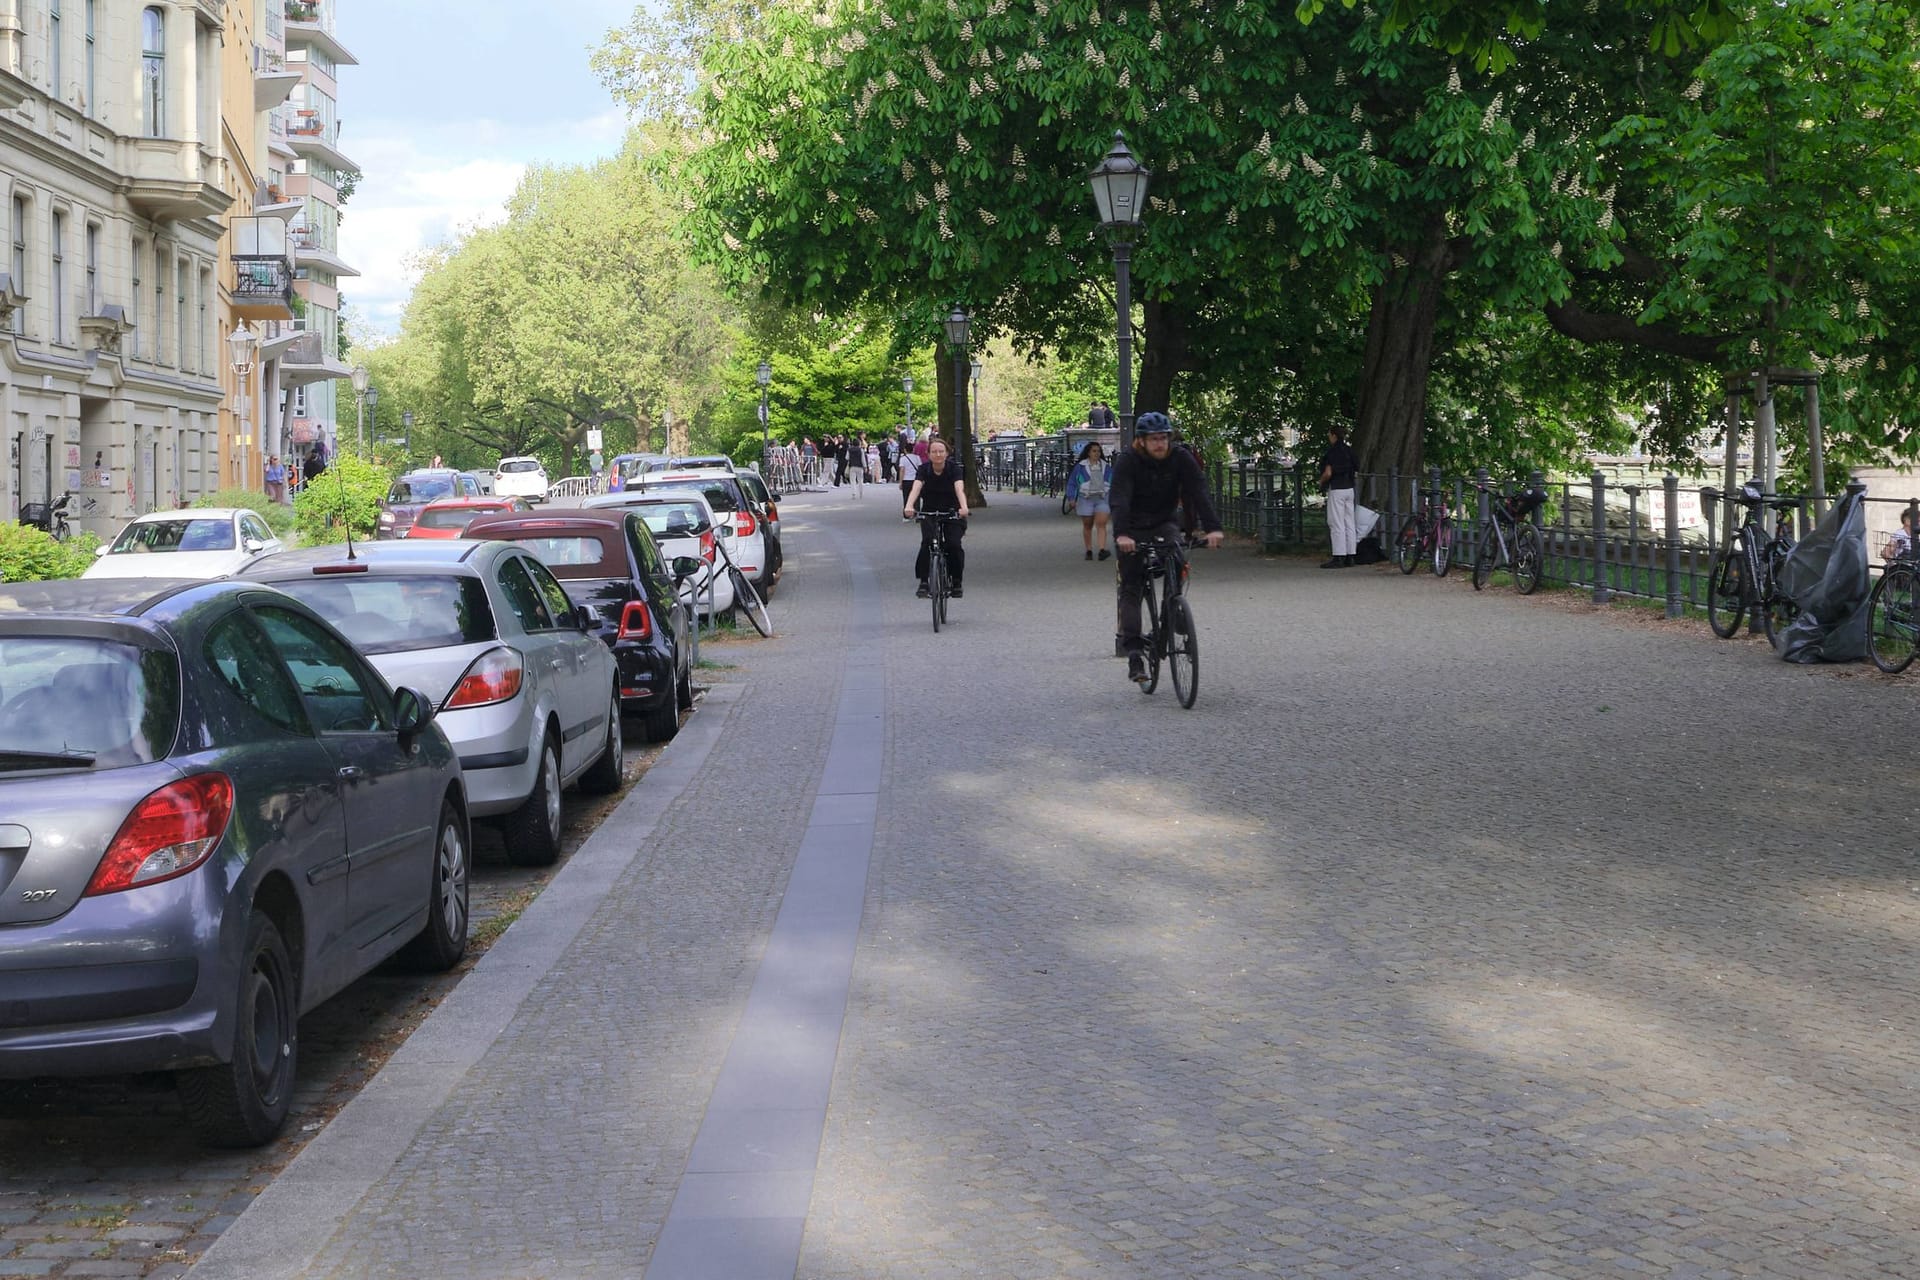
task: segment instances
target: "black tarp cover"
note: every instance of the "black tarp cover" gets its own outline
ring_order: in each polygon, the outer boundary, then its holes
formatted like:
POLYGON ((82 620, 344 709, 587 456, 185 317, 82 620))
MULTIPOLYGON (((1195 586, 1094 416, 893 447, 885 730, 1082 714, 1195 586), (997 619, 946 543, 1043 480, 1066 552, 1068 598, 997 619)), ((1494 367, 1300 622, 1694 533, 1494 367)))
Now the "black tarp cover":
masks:
POLYGON ((1782 571, 1781 586, 1800 612, 1780 636, 1780 657, 1798 663, 1859 661, 1867 655, 1867 606, 1871 589, 1863 497, 1860 492, 1849 492, 1820 520, 1813 531, 1790 552, 1782 571))

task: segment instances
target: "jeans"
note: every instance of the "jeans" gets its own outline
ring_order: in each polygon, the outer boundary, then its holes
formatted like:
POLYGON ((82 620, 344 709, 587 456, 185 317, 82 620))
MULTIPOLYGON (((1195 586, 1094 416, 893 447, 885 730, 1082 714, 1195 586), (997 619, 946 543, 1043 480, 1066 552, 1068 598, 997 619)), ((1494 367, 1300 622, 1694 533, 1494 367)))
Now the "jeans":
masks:
MULTIPOLYGON (((1117 631, 1123 646, 1130 654, 1140 652, 1145 648, 1141 625, 1141 605, 1145 582, 1144 556, 1137 545, 1134 552, 1119 551, 1117 557, 1118 599, 1117 631)), ((1184 553, 1179 544, 1180 531, 1175 523, 1169 521, 1147 531, 1132 530, 1118 531, 1116 535, 1131 537, 1138 543, 1157 535, 1173 540, 1172 551, 1177 560, 1184 561, 1184 553)))

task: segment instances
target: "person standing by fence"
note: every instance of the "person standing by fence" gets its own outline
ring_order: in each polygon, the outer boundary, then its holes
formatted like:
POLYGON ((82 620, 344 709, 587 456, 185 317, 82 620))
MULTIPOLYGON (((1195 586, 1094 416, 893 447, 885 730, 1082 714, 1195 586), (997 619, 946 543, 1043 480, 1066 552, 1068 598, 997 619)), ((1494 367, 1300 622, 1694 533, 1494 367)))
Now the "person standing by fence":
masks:
POLYGON ((1336 423, 1331 429, 1332 440, 1321 460, 1320 479, 1327 492, 1327 511, 1332 553, 1330 559, 1322 564, 1321 569, 1353 566, 1356 541, 1354 488, 1357 470, 1357 457, 1346 441, 1346 427, 1336 423))

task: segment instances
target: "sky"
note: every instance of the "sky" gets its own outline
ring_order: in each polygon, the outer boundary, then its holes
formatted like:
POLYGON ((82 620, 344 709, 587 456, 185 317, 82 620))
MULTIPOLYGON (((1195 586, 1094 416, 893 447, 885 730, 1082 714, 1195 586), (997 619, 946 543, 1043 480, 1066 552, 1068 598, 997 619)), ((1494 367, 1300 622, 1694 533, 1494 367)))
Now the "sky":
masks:
POLYGON ((623 25, 635 9, 633 0, 337 0, 336 36, 360 63, 340 70, 341 147, 364 174, 345 209, 340 229, 341 255, 362 273, 341 283, 347 306, 371 336, 395 334, 416 277, 407 259, 472 227, 499 220, 525 168, 532 163, 582 163, 613 154, 625 131, 625 116, 590 69, 589 58, 609 29, 623 25))

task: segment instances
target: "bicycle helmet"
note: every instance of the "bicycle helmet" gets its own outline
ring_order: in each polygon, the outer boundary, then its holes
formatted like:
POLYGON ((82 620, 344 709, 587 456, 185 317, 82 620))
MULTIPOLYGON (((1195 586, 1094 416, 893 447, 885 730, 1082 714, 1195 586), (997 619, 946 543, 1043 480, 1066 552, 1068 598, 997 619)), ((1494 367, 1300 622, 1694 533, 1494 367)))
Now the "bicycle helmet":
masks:
POLYGON ((1150 411, 1139 415, 1135 422, 1135 435, 1162 434, 1172 435, 1172 426, 1167 415, 1156 411, 1150 411))

